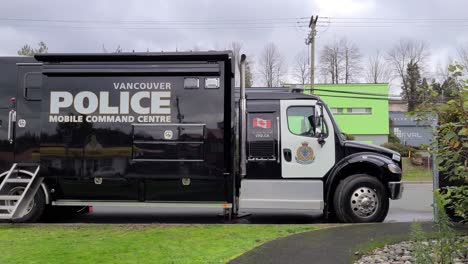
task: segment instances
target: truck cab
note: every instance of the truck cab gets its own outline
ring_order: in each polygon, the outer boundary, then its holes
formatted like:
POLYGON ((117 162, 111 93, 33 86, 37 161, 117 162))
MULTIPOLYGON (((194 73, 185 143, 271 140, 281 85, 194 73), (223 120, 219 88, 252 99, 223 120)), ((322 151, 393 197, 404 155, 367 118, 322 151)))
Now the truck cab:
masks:
POLYGON ((317 210, 324 211, 327 216, 333 216, 342 222, 368 222, 383 221, 388 211, 390 199, 400 199, 402 189, 401 180, 401 159, 400 154, 382 147, 346 140, 340 131, 327 105, 317 96, 294 92, 287 89, 246 88, 246 124, 246 152, 246 174, 241 181, 239 208, 254 209, 265 208, 272 209, 317 210))

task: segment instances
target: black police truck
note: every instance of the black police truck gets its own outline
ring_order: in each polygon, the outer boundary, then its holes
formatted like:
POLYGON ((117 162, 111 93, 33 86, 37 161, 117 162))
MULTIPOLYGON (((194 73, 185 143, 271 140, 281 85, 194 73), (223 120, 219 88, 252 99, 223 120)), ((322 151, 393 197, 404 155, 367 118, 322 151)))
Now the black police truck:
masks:
POLYGON ((56 209, 68 212, 91 206, 166 206, 220 208, 229 217, 238 215, 239 210, 252 209, 323 211, 325 216, 341 222, 383 222, 389 208, 389 199, 400 199, 402 192, 400 154, 384 148, 345 140, 325 103, 317 96, 283 90, 244 88, 244 55, 241 59, 241 87, 237 91, 234 86, 235 59, 230 51, 216 52, 99 54, 43 54, 33 57, 1 57, 0 65, 0 218, 16 222, 34 222, 56 209))

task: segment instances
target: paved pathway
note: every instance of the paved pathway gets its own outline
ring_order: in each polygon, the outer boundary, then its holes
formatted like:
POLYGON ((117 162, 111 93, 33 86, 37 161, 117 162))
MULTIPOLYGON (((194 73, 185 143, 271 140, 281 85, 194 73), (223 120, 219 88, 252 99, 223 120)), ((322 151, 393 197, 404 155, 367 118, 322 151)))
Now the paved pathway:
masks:
MULTIPOLYGON (((350 263, 359 245, 368 243, 375 239, 392 238, 404 240, 409 235, 411 223, 384 223, 382 224, 356 224, 298 234, 272 241, 264 244, 252 250, 229 262, 231 264, 261 264, 265 263, 272 264, 276 263, 280 264, 299 263, 304 264, 308 263, 329 264, 350 263)), ((427 230, 431 230, 431 223, 424 223, 423 227, 427 230)))

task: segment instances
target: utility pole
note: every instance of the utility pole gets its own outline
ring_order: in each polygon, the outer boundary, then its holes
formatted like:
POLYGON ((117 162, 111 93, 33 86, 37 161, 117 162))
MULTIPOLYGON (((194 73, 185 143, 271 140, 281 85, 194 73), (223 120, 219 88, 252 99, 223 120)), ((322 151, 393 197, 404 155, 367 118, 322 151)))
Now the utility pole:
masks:
POLYGON ((315 66, 315 44, 316 28, 318 17, 318 15, 314 17, 312 14, 309 25, 310 31, 308 36, 306 40, 306 45, 310 45, 310 89, 312 94, 314 91, 314 84, 315 74, 314 70, 315 66))

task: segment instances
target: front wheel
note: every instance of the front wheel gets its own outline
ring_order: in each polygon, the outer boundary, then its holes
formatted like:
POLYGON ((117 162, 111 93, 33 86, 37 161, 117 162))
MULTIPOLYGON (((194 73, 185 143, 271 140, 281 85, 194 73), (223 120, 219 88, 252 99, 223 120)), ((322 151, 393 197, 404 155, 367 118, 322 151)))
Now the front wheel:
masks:
POLYGON ((356 174, 348 177, 341 181, 335 191, 333 202, 336 216, 340 222, 350 223, 382 222, 387 215, 389 208, 389 199, 385 187, 377 178, 364 174, 356 174))

